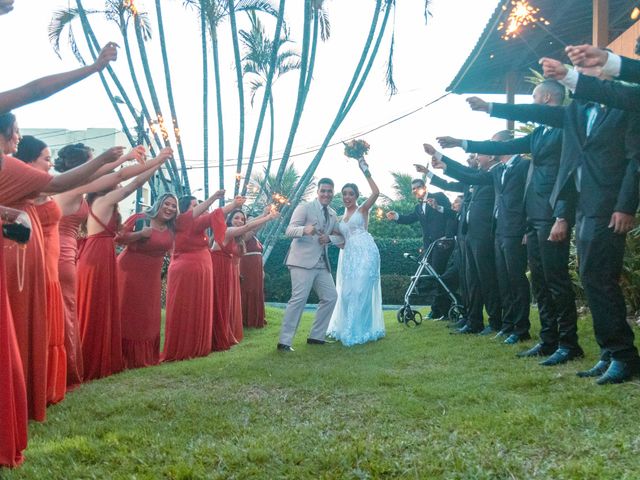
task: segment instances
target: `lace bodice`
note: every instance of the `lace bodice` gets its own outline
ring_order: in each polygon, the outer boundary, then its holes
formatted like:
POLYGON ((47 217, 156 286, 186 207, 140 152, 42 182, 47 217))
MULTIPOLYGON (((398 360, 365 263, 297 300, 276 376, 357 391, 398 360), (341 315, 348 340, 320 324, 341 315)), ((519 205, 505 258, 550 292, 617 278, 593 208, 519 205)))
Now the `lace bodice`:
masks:
POLYGON ((346 221, 344 220, 347 214, 346 209, 342 219, 338 225, 340 232, 347 241, 349 237, 359 234, 367 232, 368 220, 363 214, 360 205, 346 221))

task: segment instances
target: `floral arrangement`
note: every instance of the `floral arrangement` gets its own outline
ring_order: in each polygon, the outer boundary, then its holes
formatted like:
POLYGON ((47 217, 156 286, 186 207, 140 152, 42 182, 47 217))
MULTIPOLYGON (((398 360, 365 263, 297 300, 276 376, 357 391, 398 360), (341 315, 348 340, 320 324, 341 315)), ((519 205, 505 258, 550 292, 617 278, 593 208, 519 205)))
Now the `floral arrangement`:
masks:
POLYGON ((371 146, 364 140, 355 139, 348 142, 343 142, 345 147, 344 153, 348 158, 359 159, 363 158, 368 152, 371 146))

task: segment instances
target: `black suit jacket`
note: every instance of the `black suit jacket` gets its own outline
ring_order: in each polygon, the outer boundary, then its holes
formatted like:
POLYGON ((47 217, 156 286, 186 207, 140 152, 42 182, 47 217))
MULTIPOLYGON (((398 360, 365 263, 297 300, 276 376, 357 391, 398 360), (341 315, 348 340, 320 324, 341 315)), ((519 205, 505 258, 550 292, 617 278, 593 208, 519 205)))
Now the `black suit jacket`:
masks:
POLYGON ((621 69, 619 74, 618 79, 629 82, 640 83, 640 61, 633 59, 627 57, 621 56, 621 69))
MULTIPOLYGON (((443 160, 447 166, 447 175, 474 186, 487 185, 493 187, 495 200, 490 219, 496 218, 495 227, 495 234, 507 237, 523 237, 526 231, 526 222, 524 204, 524 189, 530 162, 517 155, 508 169, 501 163, 488 171, 477 170, 466 167, 444 156, 443 160), (504 183, 502 179, 502 173, 506 168, 504 183)), ((472 224, 471 218, 468 224, 472 224)), ((489 226, 493 225, 490 220, 489 226)))
POLYGON ((604 81, 597 78, 580 74, 575 91, 572 96, 576 99, 587 101, 591 101, 609 106, 616 109, 634 111, 640 111, 640 85, 635 85, 625 84, 615 81, 604 81))
POLYGON ((460 236, 466 234, 467 229, 466 222, 467 211, 471 200, 471 193, 470 186, 461 182, 449 182, 436 175, 432 175, 430 182, 433 185, 443 190, 449 191, 458 192, 463 194, 463 201, 460 209, 457 213, 451 210, 453 217, 457 229, 453 230, 453 222, 452 217, 449 218, 447 226, 447 236, 450 236, 451 232, 453 231, 455 235, 460 236))
POLYGON ((400 214, 396 223, 403 224, 408 224, 420 222, 423 236, 423 243, 425 248, 435 240, 445 236, 448 216, 445 212, 450 209, 450 202, 446 196, 440 191, 435 193, 428 193, 427 198, 433 198, 444 210, 443 214, 428 205, 425 206, 425 213, 423 213, 423 208, 422 203, 418 203, 415 207, 413 212, 405 215, 400 214))
POLYGON ((528 221, 552 221, 553 211, 549 200, 554 186, 558 171, 562 147, 562 129, 554 128, 548 129, 541 125, 528 135, 514 140, 497 142, 493 141, 467 141, 467 151, 470 152, 491 155, 507 155, 531 153, 532 157, 532 162, 527 173, 525 188, 525 208, 528 221))
POLYGON ((640 155, 640 118, 638 114, 607 108, 598 114, 590 135, 586 136, 586 107, 584 103, 574 101, 566 107, 556 107, 541 105, 519 105, 493 104, 492 116, 523 121, 530 121, 564 128, 561 161, 556 182, 550 199, 556 216, 572 221, 575 209, 579 208, 584 216, 609 218, 614 211, 634 214, 638 205, 638 159, 640 155), (578 166, 582 167, 580 191, 584 194, 577 196, 575 176, 578 166))

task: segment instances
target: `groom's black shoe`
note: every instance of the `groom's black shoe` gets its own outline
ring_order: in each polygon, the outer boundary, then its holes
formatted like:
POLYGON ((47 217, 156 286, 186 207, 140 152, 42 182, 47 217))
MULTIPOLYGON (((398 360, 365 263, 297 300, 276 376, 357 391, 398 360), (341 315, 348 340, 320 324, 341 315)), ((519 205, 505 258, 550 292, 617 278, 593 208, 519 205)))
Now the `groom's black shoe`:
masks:
POLYGON ((277 350, 280 351, 293 352, 294 350, 291 346, 284 344, 278 343, 277 346, 277 350))
POLYGON ((308 338, 307 340, 307 344, 323 345, 326 343, 328 343, 324 340, 316 339, 312 338, 308 338))

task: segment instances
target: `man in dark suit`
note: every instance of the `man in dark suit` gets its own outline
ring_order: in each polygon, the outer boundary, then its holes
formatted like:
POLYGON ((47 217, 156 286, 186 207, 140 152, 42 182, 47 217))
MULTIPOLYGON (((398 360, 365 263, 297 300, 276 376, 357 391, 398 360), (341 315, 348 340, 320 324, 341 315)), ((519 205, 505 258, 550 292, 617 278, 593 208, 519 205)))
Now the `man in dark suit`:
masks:
MULTIPOLYGON (((505 344, 515 344, 530 338, 529 332, 530 288, 526 273, 527 257, 524 242, 526 227, 524 208, 524 189, 529 165, 528 161, 518 155, 509 155, 496 157, 500 162, 492 168, 486 170, 472 170, 440 154, 431 145, 425 145, 425 151, 432 156, 433 166, 445 170, 446 174, 461 181, 475 186, 486 185, 494 190, 495 201, 489 221, 485 228, 494 226, 494 245, 496 269, 502 307, 502 328, 498 333, 498 337, 506 336, 505 344)), ((512 138, 510 131, 500 131, 491 140, 502 141, 512 138)), ((480 278, 481 284, 488 280, 480 278)), ((473 224, 470 220, 469 227, 473 224)))
MULTIPOLYGON (((427 187, 423 179, 414 179, 411 184, 413 194, 418 201, 418 203, 410 214, 399 214, 393 210, 387 213, 387 218, 400 224, 408 224, 419 222, 421 226, 423 238, 423 248, 425 252, 434 241, 445 236, 448 214, 444 212, 451 209, 451 204, 447 197, 441 192, 427 192, 427 187)), ((448 312, 450 304, 450 299, 444 290, 438 285, 431 307, 430 318, 437 319, 443 318, 448 312)), ((430 262, 434 269, 440 274, 444 273, 452 248, 448 246, 436 246, 433 250, 430 262)))
MULTIPOLYGON (((465 334, 479 333, 484 336, 498 333, 502 327, 502 309, 499 293, 495 287, 498 283, 496 272, 493 227, 493 216, 495 197, 493 185, 472 185, 461 182, 449 182, 429 172, 432 184, 447 190, 464 192, 463 202, 459 217, 458 237, 463 239, 460 245, 463 270, 462 271, 466 292, 464 299, 466 316, 456 325, 458 333, 465 334), (484 327, 484 309, 488 312, 488 325, 484 327)), ((475 163, 468 162, 470 168, 488 171, 498 163, 497 157, 482 155, 475 156, 475 163)), ((421 167, 418 171, 427 171, 426 167, 421 167)))
MULTIPOLYGON (((557 365, 584 355, 578 343, 577 330, 577 316, 574 291, 568 268, 570 244, 569 237, 560 242, 551 242, 549 238, 555 218, 549 201, 560 164, 562 140, 562 129, 539 126, 529 134, 520 138, 503 142, 461 140, 450 137, 441 137, 437 140, 444 148, 461 147, 468 152, 497 155, 530 154, 532 158, 525 187, 525 208, 527 219, 527 251, 532 287, 536 297, 541 325, 540 342, 530 349, 519 353, 519 357, 551 356, 540 363, 546 366, 557 365)), ((565 88, 556 81, 546 80, 535 88, 533 94, 534 104, 562 105, 565 95, 565 88)))
MULTIPOLYGON (((550 235, 551 240, 564 240, 575 217, 577 245, 581 279, 592 315, 596 339, 601 349, 600 361, 590 370, 577 373, 582 377, 598 377, 597 384, 621 383, 640 373, 640 357, 634 343, 634 335, 626 320, 625 300, 619 284, 622 267, 626 234, 634 226, 634 217, 638 204, 638 159, 640 155, 640 117, 636 114, 574 101, 564 108, 542 105, 517 105, 491 104, 491 116, 522 121, 530 121, 563 128, 563 142, 561 160, 556 182, 550 198, 556 219, 550 235)), ((473 97, 468 100, 472 107, 477 100, 473 97)))

